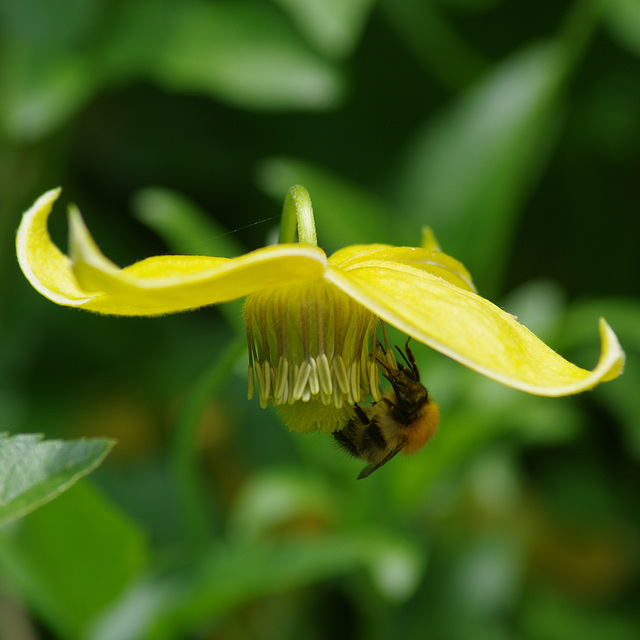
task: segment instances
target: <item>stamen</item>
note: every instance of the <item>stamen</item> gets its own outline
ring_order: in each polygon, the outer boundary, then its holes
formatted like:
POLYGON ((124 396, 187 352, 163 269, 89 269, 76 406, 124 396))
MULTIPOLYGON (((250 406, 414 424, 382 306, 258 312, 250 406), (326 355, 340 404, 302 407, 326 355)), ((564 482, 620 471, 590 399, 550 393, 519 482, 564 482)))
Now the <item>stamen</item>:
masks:
POLYGON ((300 366, 295 384, 293 391, 293 400, 294 402, 300 399, 303 395, 307 385, 311 371, 311 367, 308 361, 304 361, 300 366))
POLYGON ((310 363, 311 369, 309 377, 309 389, 312 395, 318 395, 320 390, 320 384, 318 378, 316 360, 311 358, 310 363))
POLYGON ((350 368, 349 375, 351 385, 350 387, 351 397, 355 403, 355 399, 360 397, 360 375, 359 377, 360 370, 356 363, 353 363, 350 368))
POLYGON ((318 357, 316 361, 321 389, 325 394, 332 395, 333 387, 331 376, 331 372, 328 358, 326 353, 321 353, 318 357))
POLYGON ((353 405, 368 395, 379 398, 378 375, 375 357, 376 349, 374 333, 378 319, 331 284, 321 281, 313 284, 292 285, 254 294, 247 298, 244 311, 249 349, 249 393, 253 395, 256 378, 261 407, 271 403, 282 413, 290 428, 300 431, 332 431, 343 426, 353 413, 353 405))
POLYGON ((337 356, 333 361, 333 367, 335 378, 338 384, 340 390, 343 394, 347 394, 350 388, 346 368, 343 361, 341 356, 337 356))
POLYGON ((274 400, 276 404, 281 404, 287 395, 288 377, 289 363, 284 356, 281 356, 279 360, 274 395, 274 400))

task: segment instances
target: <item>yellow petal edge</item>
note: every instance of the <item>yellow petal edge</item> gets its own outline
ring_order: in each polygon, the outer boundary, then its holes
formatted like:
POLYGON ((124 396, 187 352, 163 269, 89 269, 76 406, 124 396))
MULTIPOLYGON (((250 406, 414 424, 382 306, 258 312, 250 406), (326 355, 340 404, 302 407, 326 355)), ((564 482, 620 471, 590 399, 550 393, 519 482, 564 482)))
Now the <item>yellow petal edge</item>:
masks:
POLYGON ((70 207, 69 216, 71 258, 65 255, 52 243, 47 228, 47 219, 61 189, 54 189, 42 195, 24 215, 17 234, 17 251, 19 263, 27 279, 44 296, 61 305, 80 306, 85 309, 105 314, 122 315, 157 315, 185 310, 240 298, 271 286, 321 279, 327 261, 325 253, 316 247, 295 244, 266 247, 233 259, 204 256, 183 256, 169 255, 152 257, 122 269, 107 259, 99 250, 75 207, 70 207))
POLYGON ((468 367, 507 386, 533 394, 547 396, 562 396, 581 392, 622 374, 625 357, 616 335, 603 318, 600 321, 601 352, 598 364, 593 371, 582 369, 561 357, 512 316, 482 297, 423 270, 408 265, 382 261, 370 261, 346 270, 329 267, 325 277, 385 321, 408 335, 468 367))
POLYGON ((47 221, 53 204, 62 191, 59 187, 44 193, 24 215, 19 227, 16 240, 16 247, 19 264, 25 276, 35 289, 45 297, 61 305, 82 306, 96 297, 79 288, 73 273, 70 259, 59 250, 52 242, 47 229, 47 221))

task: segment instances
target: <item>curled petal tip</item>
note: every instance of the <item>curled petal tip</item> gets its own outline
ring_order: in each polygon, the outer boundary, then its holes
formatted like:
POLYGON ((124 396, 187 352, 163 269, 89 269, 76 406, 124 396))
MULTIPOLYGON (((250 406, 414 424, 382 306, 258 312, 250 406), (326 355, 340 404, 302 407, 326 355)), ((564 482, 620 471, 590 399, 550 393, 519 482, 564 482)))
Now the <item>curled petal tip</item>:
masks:
POLYGON ((602 367, 603 372, 600 381, 609 381, 614 379, 623 374, 626 356, 614 331, 603 317, 599 318, 599 328, 602 345, 602 352, 598 368, 602 367))
POLYGON ((53 205, 61 193, 61 187, 50 190, 40 196, 28 211, 24 213, 16 236, 16 248, 19 265, 27 279, 38 292, 52 301, 62 305, 81 306, 93 299, 91 295, 79 288, 71 267, 71 262, 52 241, 48 232, 47 221, 53 205))
POLYGON ((430 226, 422 226, 422 234, 421 247, 428 250, 435 251, 441 251, 439 244, 433 231, 430 226))
POLYGON ((408 335, 474 370, 507 386, 536 395, 555 397, 579 393, 620 375, 624 365, 624 353, 614 332, 604 320, 600 321, 601 351, 598 365, 591 371, 576 366, 555 352, 512 316, 472 291, 452 284, 433 274, 410 266, 371 261, 349 270, 330 269, 326 277, 385 321, 408 335))
POLYGON ((93 282, 95 273, 104 273, 117 274, 122 270, 104 256, 98 247, 85 224, 79 209, 74 205, 70 205, 68 209, 69 239, 69 251, 73 272, 80 286, 87 291, 101 291, 100 283, 93 282))

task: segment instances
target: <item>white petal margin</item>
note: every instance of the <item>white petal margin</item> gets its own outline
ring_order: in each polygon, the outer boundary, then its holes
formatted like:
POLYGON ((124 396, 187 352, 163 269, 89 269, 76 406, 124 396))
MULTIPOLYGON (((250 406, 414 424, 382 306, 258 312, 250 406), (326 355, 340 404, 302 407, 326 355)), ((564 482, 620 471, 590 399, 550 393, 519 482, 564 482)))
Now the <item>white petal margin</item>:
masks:
POLYGON ((86 304, 97 297, 79 288, 73 273, 70 259, 52 243, 47 226, 47 220, 53 205, 61 193, 61 189, 57 188, 48 191, 38 198, 31 208, 23 216, 16 236, 16 248, 19 264, 25 276, 35 289, 44 296, 54 302, 62 305, 81 306, 86 304))

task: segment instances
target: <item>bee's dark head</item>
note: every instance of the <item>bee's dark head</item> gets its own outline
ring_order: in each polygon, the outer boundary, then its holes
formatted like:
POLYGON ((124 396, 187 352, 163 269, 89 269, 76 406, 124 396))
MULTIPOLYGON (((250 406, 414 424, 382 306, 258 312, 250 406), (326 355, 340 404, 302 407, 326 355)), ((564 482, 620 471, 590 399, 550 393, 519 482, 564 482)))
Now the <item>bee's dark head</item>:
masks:
MULTIPOLYGON (((418 381, 411 376, 401 372, 395 379, 390 379, 398 404, 408 413, 412 413, 419 409, 429 402, 429 394, 426 388, 418 381)), ((412 373, 409 369, 405 371, 412 373)))
POLYGON ((414 361, 413 364, 407 361, 408 367, 398 363, 396 368, 392 367, 386 362, 378 359, 382 367, 382 373, 389 381, 395 393, 397 404, 401 406, 405 413, 410 414, 423 406, 429 402, 429 395, 427 390, 420 381, 418 369, 414 361))

